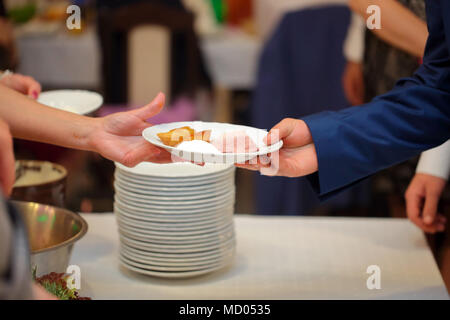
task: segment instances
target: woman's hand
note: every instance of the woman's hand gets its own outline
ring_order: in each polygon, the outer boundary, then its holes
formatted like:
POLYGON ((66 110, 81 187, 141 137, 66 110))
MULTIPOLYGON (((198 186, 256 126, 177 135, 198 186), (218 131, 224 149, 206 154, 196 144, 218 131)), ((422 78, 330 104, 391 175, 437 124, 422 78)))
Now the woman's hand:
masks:
POLYGON ((0 186, 5 196, 8 197, 12 190, 15 179, 15 164, 13 148, 13 142, 11 134, 8 126, 4 121, 0 119, 0 182, 0 186))
POLYGON ((127 112, 116 113, 102 118, 94 119, 95 123, 94 128, 90 133, 88 138, 91 151, 97 152, 108 159, 119 162, 127 166, 131 167, 143 161, 147 161, 159 163, 167 163, 171 162, 171 154, 166 151, 155 146, 146 141, 142 136, 142 131, 152 125, 145 121, 151 117, 159 113, 163 106, 165 101, 164 94, 160 93, 151 103, 141 108, 127 112))
POLYGON ((308 175, 318 170, 318 165, 316 152, 309 129, 304 121, 296 119, 286 118, 271 129, 265 141, 269 146, 283 139, 283 146, 278 152, 271 154, 269 158, 265 157, 260 157, 257 162, 251 160, 244 164, 237 164, 236 166, 247 169, 260 171, 263 175, 277 176, 296 177, 308 175))
POLYGON ((6 75, 0 79, 0 83, 14 90, 30 97, 34 99, 37 99, 41 91, 41 87, 39 83, 33 78, 29 76, 25 76, 20 74, 13 73, 9 75, 6 75))
POLYGON ((438 203, 447 181, 444 179, 427 174, 417 173, 413 178, 405 194, 406 205, 408 218, 415 224, 424 231, 430 233, 442 232, 445 228, 446 218, 442 215, 438 213, 438 203))

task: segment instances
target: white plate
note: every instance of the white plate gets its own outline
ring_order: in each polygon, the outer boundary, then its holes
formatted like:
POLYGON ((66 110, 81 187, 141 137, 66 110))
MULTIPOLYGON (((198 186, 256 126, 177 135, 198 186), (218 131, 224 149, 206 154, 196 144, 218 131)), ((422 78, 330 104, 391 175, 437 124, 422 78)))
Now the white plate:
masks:
POLYGON ((179 279, 190 278, 199 276, 211 273, 225 268, 229 266, 233 261, 233 260, 213 268, 209 268, 201 270, 192 271, 184 272, 163 272, 145 269, 134 266, 125 262, 120 259, 120 262, 123 267, 134 272, 145 275, 163 278, 179 279))
POLYGON ((114 176, 116 180, 126 181, 128 183, 132 183, 136 185, 143 186, 147 186, 155 188, 163 188, 196 187, 203 187, 208 185, 213 184, 223 183, 229 181, 234 181, 234 171, 226 174, 217 178, 207 178, 199 180, 188 180, 190 179, 182 180, 167 181, 159 180, 148 180, 131 177, 124 175, 119 171, 116 171, 114 176))
POLYGON ((229 221, 234 218, 232 212, 217 216, 207 220, 195 223, 189 222, 185 223, 181 223, 176 221, 169 223, 156 223, 150 219, 150 221, 146 221, 141 219, 138 219, 134 216, 130 216, 121 212, 118 209, 115 213, 118 218, 123 222, 132 226, 145 228, 153 230, 170 231, 195 231, 209 228, 215 226, 222 225, 225 221, 229 221))
POLYGON ((189 222, 197 222, 206 219, 211 219, 228 214, 234 214, 234 203, 225 203, 214 208, 208 208, 196 210, 155 210, 147 208, 134 208, 122 203, 118 200, 113 203, 115 213, 116 211, 137 219, 144 219, 148 221, 155 220, 155 222, 178 222, 182 223, 189 222))
POLYGON ((121 247, 130 253, 140 257, 151 258, 157 260, 159 259, 172 262, 187 261, 201 261, 224 256, 230 251, 235 249, 235 241, 230 241, 226 246, 220 247, 210 250, 201 252, 187 253, 176 253, 156 252, 133 247, 124 242, 120 243, 121 247))
POLYGON ((212 258, 208 260, 190 261, 175 261, 175 262, 163 260, 158 260, 143 258, 136 256, 129 252, 125 250, 121 250, 120 252, 122 256, 123 256, 137 262, 154 267, 176 267, 190 269, 190 270, 195 269, 200 269, 207 268, 212 265, 219 263, 224 262, 230 258, 226 256, 222 258, 212 258))
POLYGON ((118 210, 126 213, 131 216, 135 216, 141 218, 151 218, 156 220, 154 221, 168 221, 166 222, 177 221, 182 222, 189 221, 193 222, 212 218, 229 212, 233 212, 234 204, 225 203, 223 206, 219 206, 216 208, 208 208, 200 210, 161 210, 139 209, 134 209, 127 205, 116 201, 114 204, 114 211, 118 210))
POLYGON ((230 255, 229 259, 225 259, 205 265, 198 267, 192 266, 180 267, 166 266, 168 267, 162 266, 152 265, 148 263, 142 263, 134 260, 126 256, 121 252, 119 256, 122 261, 129 265, 147 270, 165 272, 189 272, 216 268, 225 264, 229 263, 233 260, 234 254, 230 255))
POLYGON ((232 229, 228 232, 221 235, 213 236, 209 238, 196 239, 194 240, 189 239, 173 240, 179 237, 175 237, 171 238, 172 240, 168 240, 168 236, 164 238, 166 239, 142 237, 134 232, 130 233, 119 226, 119 234, 127 238, 138 242, 142 242, 146 244, 151 245, 155 248, 154 251, 161 252, 167 252, 162 249, 164 245, 165 246, 171 246, 177 249, 189 249, 191 253, 195 249, 199 249, 195 251, 204 251, 206 247, 214 247, 212 246, 221 247, 226 242, 235 237, 234 229, 232 229), (156 249, 159 247, 160 249, 156 249))
POLYGON ((141 176, 128 173, 120 169, 116 168, 116 171, 119 177, 123 177, 126 179, 139 182, 143 182, 155 184, 171 184, 169 185, 178 184, 186 184, 191 185, 192 181, 197 184, 204 183, 213 183, 216 181, 221 181, 226 179, 226 178, 230 179, 234 177, 235 168, 234 168, 223 171, 213 175, 207 175, 194 177, 178 178, 150 177, 141 175, 141 176))
POLYGON ((234 169, 234 167, 230 165, 220 164, 205 164, 204 166, 200 166, 190 163, 186 163, 182 162, 165 164, 158 164, 147 162, 143 162, 132 168, 127 167, 121 164, 116 162, 116 167, 125 172, 138 176, 142 176, 159 179, 162 178, 172 178, 172 180, 183 178, 188 178, 192 179, 196 177, 214 176, 223 172, 229 171, 234 169))
POLYGON ((199 253, 203 253, 212 251, 217 250, 223 250, 231 244, 235 244, 235 237, 233 233, 229 238, 219 242, 197 243, 187 243, 185 242, 181 244, 162 244, 154 243, 146 241, 138 240, 131 238, 124 234, 120 234, 120 238, 121 242, 138 249, 144 250, 148 250, 155 253, 177 254, 184 253, 188 254, 199 253))
POLYGON ((228 207, 235 204, 234 196, 226 198, 220 202, 211 203, 195 205, 196 204, 181 206, 177 206, 169 204, 165 205, 160 205, 146 204, 135 202, 132 204, 131 200, 123 200, 120 196, 116 194, 114 200, 120 205, 132 212, 137 211, 144 213, 149 212, 156 214, 180 215, 186 213, 188 214, 213 212, 212 213, 218 212, 220 208, 228 207))
POLYGON ((143 203, 133 200, 127 199, 120 195, 116 193, 114 197, 115 201, 126 208, 132 211, 140 211, 160 213, 169 213, 167 214, 175 213, 178 211, 188 212, 192 211, 192 213, 197 212, 214 211, 220 208, 232 205, 235 203, 235 199, 234 192, 230 194, 220 198, 215 201, 204 203, 198 203, 180 204, 172 203, 168 202, 167 204, 153 204, 149 202, 143 203))
POLYGON ((132 227, 145 229, 153 231, 166 232, 199 232, 203 230, 210 230, 213 228, 218 228, 228 223, 233 220, 233 214, 229 213, 225 214, 221 216, 213 217, 211 221, 205 220, 203 224, 192 225, 191 223, 186 224, 177 222, 163 224, 159 223, 148 222, 127 217, 121 213, 115 212, 116 217, 120 222, 132 227))
POLYGON ((95 92, 88 91, 82 90, 53 90, 51 91, 47 91, 40 94, 37 101, 48 106, 59 109, 83 115, 89 114, 101 107, 103 103, 103 99, 101 95, 95 92))
POLYGON ((195 226, 209 224, 219 221, 234 214, 234 208, 230 207, 216 212, 212 212, 207 214, 187 215, 169 215, 147 214, 142 214, 130 213, 116 206, 114 209, 115 213, 120 215, 123 217, 129 218, 145 222, 157 223, 174 224, 176 223, 182 225, 191 226, 195 226))
POLYGON ((116 189, 116 196, 123 201, 130 202, 138 206, 142 205, 146 207, 149 205, 169 207, 171 208, 174 207, 176 208, 181 207, 189 207, 193 206, 198 207, 216 204, 217 203, 222 203, 226 199, 235 198, 235 188, 233 187, 225 192, 207 197, 200 197, 195 198, 189 197, 164 197, 158 196, 154 197, 146 196, 136 196, 131 193, 121 192, 116 189))
POLYGON ((179 259, 170 259, 149 257, 143 256, 136 254, 124 247, 121 247, 120 252, 121 255, 134 261, 140 263, 147 265, 162 267, 180 267, 184 268, 197 269, 208 268, 209 266, 224 262, 233 257, 234 253, 234 247, 224 254, 217 256, 212 256, 208 258, 200 259, 185 259, 187 258, 179 259))
POLYGON ((161 229, 149 228, 143 225, 137 225, 121 218, 120 216, 116 215, 117 223, 120 228, 129 228, 130 230, 134 230, 139 233, 155 236, 186 237, 192 236, 216 234, 225 228, 226 226, 231 224, 232 219, 225 219, 220 223, 206 227, 195 229, 186 230, 180 229, 161 229))
POLYGON ((202 200, 216 198, 230 192, 234 192, 235 188, 234 184, 229 184, 225 187, 220 190, 203 190, 203 192, 191 194, 179 193, 166 192, 162 194, 155 194, 151 192, 146 192, 143 190, 130 190, 126 187, 122 187, 116 180, 114 183, 115 192, 121 194, 125 197, 129 198, 133 198, 145 200, 166 201, 183 201, 202 200))
POLYGON ((193 187, 175 188, 156 188, 148 187, 137 185, 121 180, 114 180, 114 186, 122 192, 127 192, 135 194, 137 196, 143 195, 146 196, 156 196, 169 197, 188 196, 199 197, 209 193, 213 194, 217 194, 233 188, 235 184, 233 180, 225 183, 212 184, 203 186, 199 189, 193 187))
POLYGON ((282 146, 284 142, 280 141, 268 147, 263 141, 268 131, 251 127, 224 123, 193 121, 195 122, 178 122, 155 125, 144 130, 142 134, 145 139, 151 143, 164 149, 176 156, 188 161, 202 162, 206 163, 223 164, 242 163, 258 156, 265 155, 278 151, 282 146), (226 132, 243 131, 253 140, 259 149, 257 152, 241 153, 205 153, 200 151, 194 152, 180 149, 177 147, 171 147, 164 144, 156 134, 185 126, 188 126, 197 131, 211 130, 211 140, 213 140, 226 132))
POLYGON ((127 245, 126 243, 120 243, 120 250, 125 252, 134 257, 141 259, 163 262, 181 263, 192 262, 202 262, 222 259, 227 256, 233 251, 235 250, 235 243, 231 242, 229 246, 222 248, 205 252, 189 253, 163 253, 147 251, 140 250, 127 245))
POLYGON ((123 225, 119 225, 119 232, 123 234, 132 239, 143 241, 148 241, 157 244, 182 244, 185 242, 192 244, 199 244, 201 243, 206 244, 213 241, 217 241, 216 242, 228 240, 234 233, 234 228, 233 224, 219 232, 207 234, 188 236, 182 236, 158 235, 150 234, 147 232, 143 232, 140 230, 132 229, 128 227, 125 228, 123 225))
POLYGON ((133 238, 140 239, 147 239, 151 241, 167 241, 167 243, 179 243, 184 241, 192 243, 196 243, 203 242, 216 239, 220 239, 226 237, 233 232, 234 226, 232 222, 225 225, 220 228, 214 229, 198 234, 190 232, 186 233, 177 232, 161 232, 155 231, 132 227, 124 224, 118 220, 118 226, 120 231, 128 235, 133 238))

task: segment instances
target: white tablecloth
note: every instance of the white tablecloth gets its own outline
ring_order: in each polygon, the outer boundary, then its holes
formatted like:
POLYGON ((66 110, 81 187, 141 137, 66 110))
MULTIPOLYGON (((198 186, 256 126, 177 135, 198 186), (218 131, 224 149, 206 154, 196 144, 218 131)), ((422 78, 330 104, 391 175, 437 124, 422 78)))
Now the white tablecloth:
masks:
POLYGON ((81 267, 82 293, 96 299, 373 299, 449 299, 438 269, 421 231, 406 220, 398 219, 324 218, 292 217, 270 217, 237 215, 235 219, 237 238, 237 254, 234 264, 226 270, 193 279, 175 280, 160 279, 138 275, 120 268, 118 260, 118 234, 114 216, 110 214, 84 214, 89 226, 88 234, 75 245, 71 263, 81 267), (381 289, 367 290, 366 281, 369 276, 366 272, 368 265, 378 265, 381 270, 381 289))
POLYGON ((97 89, 100 85, 100 51, 97 36, 95 29, 92 28, 79 35, 73 35, 69 34, 63 30, 55 34, 29 36, 29 35, 18 36, 17 41, 20 63, 18 72, 32 76, 45 86, 60 88, 82 88, 97 89))

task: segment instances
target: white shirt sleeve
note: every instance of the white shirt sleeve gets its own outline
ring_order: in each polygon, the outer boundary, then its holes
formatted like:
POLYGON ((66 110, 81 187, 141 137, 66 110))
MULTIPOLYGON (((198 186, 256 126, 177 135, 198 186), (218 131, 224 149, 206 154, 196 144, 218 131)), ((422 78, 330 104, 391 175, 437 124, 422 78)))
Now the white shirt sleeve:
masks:
POLYGON ((417 173, 423 173, 431 175, 442 178, 446 180, 448 179, 450 172, 450 140, 441 145, 435 148, 426 151, 421 154, 416 170, 417 173))
POLYGON ((352 13, 352 15, 346 38, 344 42, 343 51, 345 57, 347 61, 358 62, 362 62, 364 53, 364 42, 365 28, 366 28, 364 19, 356 13, 352 13))

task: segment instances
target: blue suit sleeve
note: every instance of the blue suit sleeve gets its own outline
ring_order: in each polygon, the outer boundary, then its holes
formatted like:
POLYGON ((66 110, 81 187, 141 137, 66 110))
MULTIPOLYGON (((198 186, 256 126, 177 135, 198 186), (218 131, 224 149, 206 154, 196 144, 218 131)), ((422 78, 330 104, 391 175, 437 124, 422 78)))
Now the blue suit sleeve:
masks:
POLYGON ((400 80, 392 91, 376 98, 370 103, 336 112, 324 112, 303 118, 310 129, 317 151, 319 172, 309 177, 310 181, 321 197, 325 198, 350 186, 356 182, 382 169, 411 158, 423 151, 439 145, 450 138, 450 40, 450 4, 440 1, 433 0, 427 2, 427 15, 429 34, 423 64, 413 77, 400 80))

